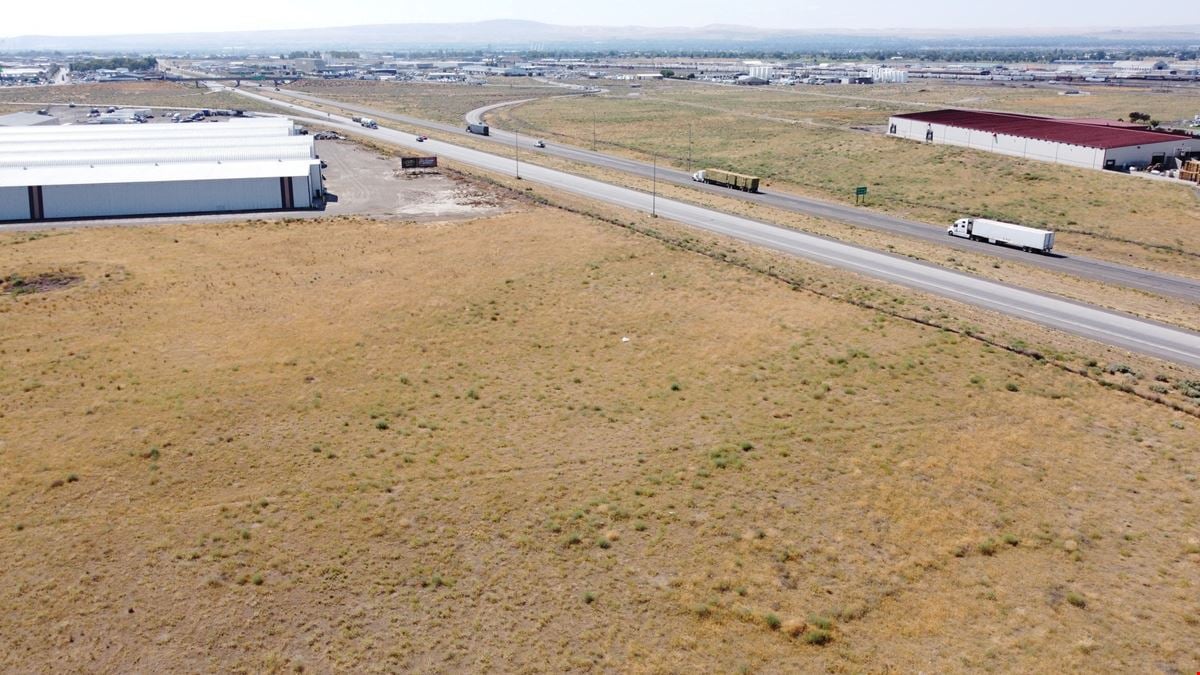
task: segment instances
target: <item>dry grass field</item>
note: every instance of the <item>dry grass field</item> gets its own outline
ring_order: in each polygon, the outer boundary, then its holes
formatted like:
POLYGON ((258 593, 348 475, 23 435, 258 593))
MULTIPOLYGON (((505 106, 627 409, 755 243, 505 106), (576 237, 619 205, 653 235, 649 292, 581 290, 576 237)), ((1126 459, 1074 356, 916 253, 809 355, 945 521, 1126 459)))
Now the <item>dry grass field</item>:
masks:
POLYGON ((1096 89, 1090 96, 1066 97, 1040 90, 1009 88, 968 88, 935 84, 900 87, 827 87, 754 89, 668 82, 633 90, 622 88, 602 97, 549 98, 489 113, 494 125, 590 148, 595 126, 602 150, 647 159, 653 154, 679 168, 687 168, 690 147, 692 168, 721 167, 764 176, 768 188, 851 202, 855 185, 869 186, 871 206, 940 225, 968 213, 1056 229, 1062 249, 1192 276, 1200 276, 1200 232, 1192 225, 1200 219, 1200 192, 1180 184, 1017 159, 947 146, 932 146, 887 137, 871 129, 884 124, 889 113, 917 108, 888 101, 888 97, 940 105, 959 105, 1078 116, 1106 116, 1123 108, 1167 111, 1179 116, 1196 106, 1193 95, 1141 93, 1146 100, 1140 107, 1130 91, 1096 89))
POLYGON ((288 85, 288 89, 305 92, 351 104, 362 105, 397 114, 409 115, 454 124, 463 123, 466 112, 485 105, 523 99, 560 95, 566 92, 563 88, 532 81, 525 78, 490 78, 486 86, 445 83, 336 80, 301 80, 288 85))
POLYGON ((44 87, 18 87, 0 88, 0 104, 10 108, 26 110, 44 104, 66 104, 73 102, 81 106, 134 106, 237 109, 270 112, 278 112, 272 106, 227 92, 214 92, 205 87, 197 88, 192 84, 176 83, 160 81, 97 83, 44 87))
MULTIPOLYGON (((431 224, 343 219, 107 228, 0 237, 0 602, 0 671, 447 672, 1191 671, 1200 661, 1197 419, 973 340, 812 294, 583 216, 531 205, 489 219, 431 224)), ((832 285, 844 283, 820 267, 800 268, 832 285)))

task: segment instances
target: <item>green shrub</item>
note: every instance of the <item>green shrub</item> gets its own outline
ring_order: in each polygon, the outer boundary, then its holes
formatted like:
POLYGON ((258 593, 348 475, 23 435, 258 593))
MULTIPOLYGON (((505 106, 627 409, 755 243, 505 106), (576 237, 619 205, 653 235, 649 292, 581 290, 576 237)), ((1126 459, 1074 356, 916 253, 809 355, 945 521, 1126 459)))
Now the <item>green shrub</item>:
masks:
POLYGON ((803 638, 805 643, 818 646, 826 644, 831 641, 831 634, 828 630, 820 629, 813 629, 804 633, 803 638))

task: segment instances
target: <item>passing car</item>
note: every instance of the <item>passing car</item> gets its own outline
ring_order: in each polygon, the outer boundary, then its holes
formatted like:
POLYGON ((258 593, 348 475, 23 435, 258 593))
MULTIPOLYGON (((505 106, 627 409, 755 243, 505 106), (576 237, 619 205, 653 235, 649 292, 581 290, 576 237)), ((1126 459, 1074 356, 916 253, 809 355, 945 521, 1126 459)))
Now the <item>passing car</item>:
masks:
POLYGON ((542 140, 538 140, 534 143, 534 147, 539 148, 545 148, 546 146, 545 142, 542 140))
POLYGON ((428 138, 428 137, 424 135, 420 135, 416 137, 416 141, 419 142, 423 142, 429 139, 428 138))

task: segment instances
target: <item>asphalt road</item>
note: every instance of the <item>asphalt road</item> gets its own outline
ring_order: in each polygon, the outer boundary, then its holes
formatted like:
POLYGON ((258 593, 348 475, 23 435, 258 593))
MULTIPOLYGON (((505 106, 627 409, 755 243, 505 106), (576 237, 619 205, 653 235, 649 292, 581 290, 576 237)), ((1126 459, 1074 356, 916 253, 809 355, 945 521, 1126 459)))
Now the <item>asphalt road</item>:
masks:
MULTIPOLYGON (((774 250, 1028 320, 1106 344, 1200 369, 1200 334, 983 279, 908 259, 669 199, 655 198, 647 193, 532 164, 520 164, 519 176, 527 180, 607 203, 643 211, 654 209, 659 216, 774 250)), ((513 175, 519 170, 512 156, 503 157, 433 139, 418 143, 412 134, 384 128, 366 129, 341 116, 295 103, 280 104, 295 115, 322 119, 326 124, 418 151, 439 156, 498 173, 513 175)), ((277 103, 268 97, 242 90, 240 94, 277 103)), ((377 119, 386 117, 372 112, 377 119)))
MULTIPOLYGON (((539 153, 674 184, 688 186, 695 189, 870 229, 903 235, 959 250, 976 252, 1083 278, 1192 302, 1200 304, 1200 280, 1172 275, 1082 256, 1068 256, 1055 253, 1044 255, 948 236, 944 227, 904 219, 863 208, 784 193, 746 193, 693 181, 689 173, 574 146, 551 143, 544 149, 534 148, 535 137, 524 137, 517 144, 522 152, 539 153)), ((363 113, 377 120, 391 120, 457 135, 466 135, 465 127, 383 112, 285 89, 286 96, 306 101, 363 113)), ((479 124, 483 114, 490 110, 518 104, 531 99, 524 99, 485 106, 469 112, 465 120, 479 124)), ((513 133, 492 127, 489 139, 511 149, 517 140, 513 133)))
MULTIPOLYGON (((540 151, 562 158, 620 171, 646 178, 656 176, 657 180, 691 187, 709 192, 870 229, 898 234, 961 250, 981 253, 1036 266, 1080 277, 1200 303, 1200 281, 1091 258, 1058 254, 1042 255, 948 236, 944 228, 896 217, 859 207, 783 193, 746 193, 693 181, 689 173, 572 146, 555 143, 540 151)), ((478 124, 487 111, 523 102, 517 101, 491 105, 476 109, 467 114, 467 120, 478 124)), ((497 141, 509 144, 513 143, 513 134, 492 127, 489 132, 497 141)))

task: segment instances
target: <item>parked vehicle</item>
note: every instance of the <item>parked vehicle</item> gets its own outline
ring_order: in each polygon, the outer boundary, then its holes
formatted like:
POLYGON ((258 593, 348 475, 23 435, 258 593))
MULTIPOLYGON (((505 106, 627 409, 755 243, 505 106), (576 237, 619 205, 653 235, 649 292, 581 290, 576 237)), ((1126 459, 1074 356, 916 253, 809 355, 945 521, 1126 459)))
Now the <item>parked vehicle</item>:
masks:
POLYGON ((466 131, 470 133, 486 136, 490 136, 490 129, 488 125, 482 124, 467 124, 466 131))
POLYGON ((1043 253, 1049 253, 1053 247, 1055 232, 1010 223, 980 218, 960 218, 947 231, 948 235, 971 239, 972 240, 1018 247, 1026 251, 1037 251, 1043 253))
POLYGON ((702 169, 693 175, 693 180, 750 192, 757 192, 760 184, 760 177, 752 176, 716 169, 702 169))

